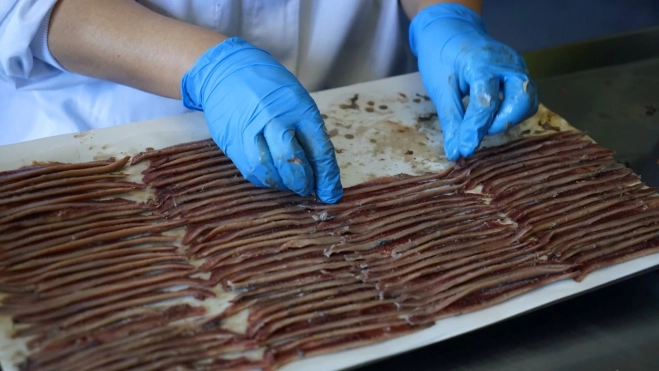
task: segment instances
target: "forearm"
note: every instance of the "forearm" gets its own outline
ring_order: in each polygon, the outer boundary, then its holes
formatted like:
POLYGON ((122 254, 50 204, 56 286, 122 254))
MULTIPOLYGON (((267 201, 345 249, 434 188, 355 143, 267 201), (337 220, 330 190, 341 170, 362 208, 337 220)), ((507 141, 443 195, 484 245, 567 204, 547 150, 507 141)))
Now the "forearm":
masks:
POLYGON ((410 20, 413 19, 416 14, 425 8, 432 5, 443 3, 449 3, 460 4, 470 8, 480 14, 482 9, 482 0, 400 0, 403 9, 410 20))
POLYGON ((177 99, 181 99, 180 84, 182 77, 205 51, 227 39, 224 35, 199 27, 162 16, 131 0, 60 0, 52 13, 49 29, 48 44, 53 57, 66 69, 81 74, 115 82, 159 95, 177 99))

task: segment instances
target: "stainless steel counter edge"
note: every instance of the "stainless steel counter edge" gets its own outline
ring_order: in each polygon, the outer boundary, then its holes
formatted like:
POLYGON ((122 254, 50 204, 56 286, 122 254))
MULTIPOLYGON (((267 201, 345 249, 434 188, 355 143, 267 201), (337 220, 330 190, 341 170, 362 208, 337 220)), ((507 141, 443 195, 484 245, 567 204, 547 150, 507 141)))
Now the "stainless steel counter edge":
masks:
POLYGON ((636 62, 659 57, 659 27, 649 28, 628 33, 561 46, 528 52, 523 55, 533 79, 538 80, 606 67, 636 62))

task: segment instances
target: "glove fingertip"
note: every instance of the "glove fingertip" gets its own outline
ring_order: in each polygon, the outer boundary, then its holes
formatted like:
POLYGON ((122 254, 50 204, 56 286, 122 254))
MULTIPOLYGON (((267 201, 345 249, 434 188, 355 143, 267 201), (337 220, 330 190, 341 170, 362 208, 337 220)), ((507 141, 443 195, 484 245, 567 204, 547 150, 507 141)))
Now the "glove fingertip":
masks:
POLYGON ((463 125, 465 126, 460 134, 460 138, 458 146, 458 151, 462 157, 466 157, 471 156, 480 144, 485 134, 485 126, 476 127, 472 125, 463 125))
POLYGON ((447 158, 451 161, 457 161, 460 157, 460 152, 457 147, 454 143, 456 142, 452 141, 446 141, 444 147, 447 158))
POLYGON ((277 161, 277 166, 279 173, 279 175, 286 189, 302 196, 307 196, 311 194, 315 187, 315 181, 312 169, 302 152, 296 150, 296 155, 293 155, 292 159, 286 160, 281 160, 277 161))
POLYGON ((506 131, 516 125, 512 122, 504 119, 495 119, 492 124, 488 130, 487 134, 490 135, 496 135, 506 131))
POLYGON ((477 148, 480 143, 475 144, 473 143, 466 143, 461 146, 460 150, 460 154, 465 158, 470 156, 473 155, 477 148))
POLYGON ((459 137, 460 122, 462 118, 456 111, 449 111, 447 112, 443 112, 440 118, 440 123, 442 130, 445 154, 449 160, 456 161, 460 156, 457 144, 459 137))
POLYGON ((266 185, 254 175, 250 174, 251 175, 243 175, 244 178, 251 183, 257 187, 262 188, 268 188, 270 187, 266 185))
POLYGON ((310 167, 309 167, 308 171, 305 171, 306 178, 302 184, 299 184, 302 186, 295 187, 298 189, 296 190, 291 189, 296 193, 302 196, 308 196, 314 191, 315 185, 315 181, 313 177, 313 173, 310 167))
POLYGON ((271 177, 267 176, 267 177, 258 180, 264 185, 265 188, 270 188, 279 190, 284 191, 288 191, 289 189, 284 183, 273 177, 271 177))
POLYGON ((341 183, 340 176, 340 172, 333 172, 322 177, 322 182, 317 183, 316 195, 323 203, 333 204, 337 202, 343 197, 344 191, 341 183))
POLYGON ((317 197, 324 203, 330 204, 334 204, 338 202, 342 198, 344 193, 343 188, 339 185, 340 186, 328 189, 317 189, 317 197))

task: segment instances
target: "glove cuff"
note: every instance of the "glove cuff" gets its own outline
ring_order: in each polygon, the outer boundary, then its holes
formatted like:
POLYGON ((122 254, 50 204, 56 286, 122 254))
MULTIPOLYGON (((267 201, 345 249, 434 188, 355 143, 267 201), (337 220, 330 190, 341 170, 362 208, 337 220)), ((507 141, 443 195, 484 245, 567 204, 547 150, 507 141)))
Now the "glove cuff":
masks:
POLYGON ((485 25, 480 15, 471 9, 461 4, 447 3, 439 3, 425 8, 414 17, 409 28, 409 42, 413 54, 418 57, 418 39, 425 28, 438 21, 447 21, 455 25, 455 21, 462 23, 462 27, 459 27, 448 34, 447 37, 451 37, 455 33, 459 32, 467 28, 476 29, 486 34, 485 25))
POLYGON ((183 105, 189 109, 203 111, 204 89, 208 80, 216 69, 220 69, 223 74, 231 73, 228 70, 240 68, 240 66, 230 63, 221 69, 222 61, 243 50, 250 49, 255 49, 267 53, 241 38, 237 37, 232 37, 209 49, 199 57, 191 69, 185 73, 181 81, 181 93, 183 105))

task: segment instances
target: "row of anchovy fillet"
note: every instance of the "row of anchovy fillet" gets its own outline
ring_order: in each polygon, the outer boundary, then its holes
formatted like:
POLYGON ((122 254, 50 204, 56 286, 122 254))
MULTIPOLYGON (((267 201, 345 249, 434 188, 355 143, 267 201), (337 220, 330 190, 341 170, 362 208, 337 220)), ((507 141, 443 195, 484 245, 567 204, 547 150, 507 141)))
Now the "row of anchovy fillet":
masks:
POLYGON ((631 171, 614 160, 611 152, 574 131, 521 139, 502 146, 487 148, 443 173, 382 178, 345 189, 345 197, 335 205, 249 184, 210 139, 141 153, 133 157, 74 164, 42 163, 0 174, 0 315, 11 317, 15 326, 14 337, 24 339, 30 352, 18 367, 23 370, 157 370, 161 369, 220 370, 274 369, 297 359, 378 342, 432 326, 440 318, 479 310, 555 281, 570 279, 579 281, 595 269, 659 252, 659 196, 631 171), (237 295, 222 313, 208 313, 203 300, 217 296, 219 286, 237 295), (248 310, 246 333, 229 332, 222 324, 234 314, 248 310), (148 160, 142 183, 129 182, 123 168, 148 160), (148 202, 131 201, 126 194, 146 189, 155 192, 148 202), (261 357, 243 356, 256 349, 266 349, 261 357))

